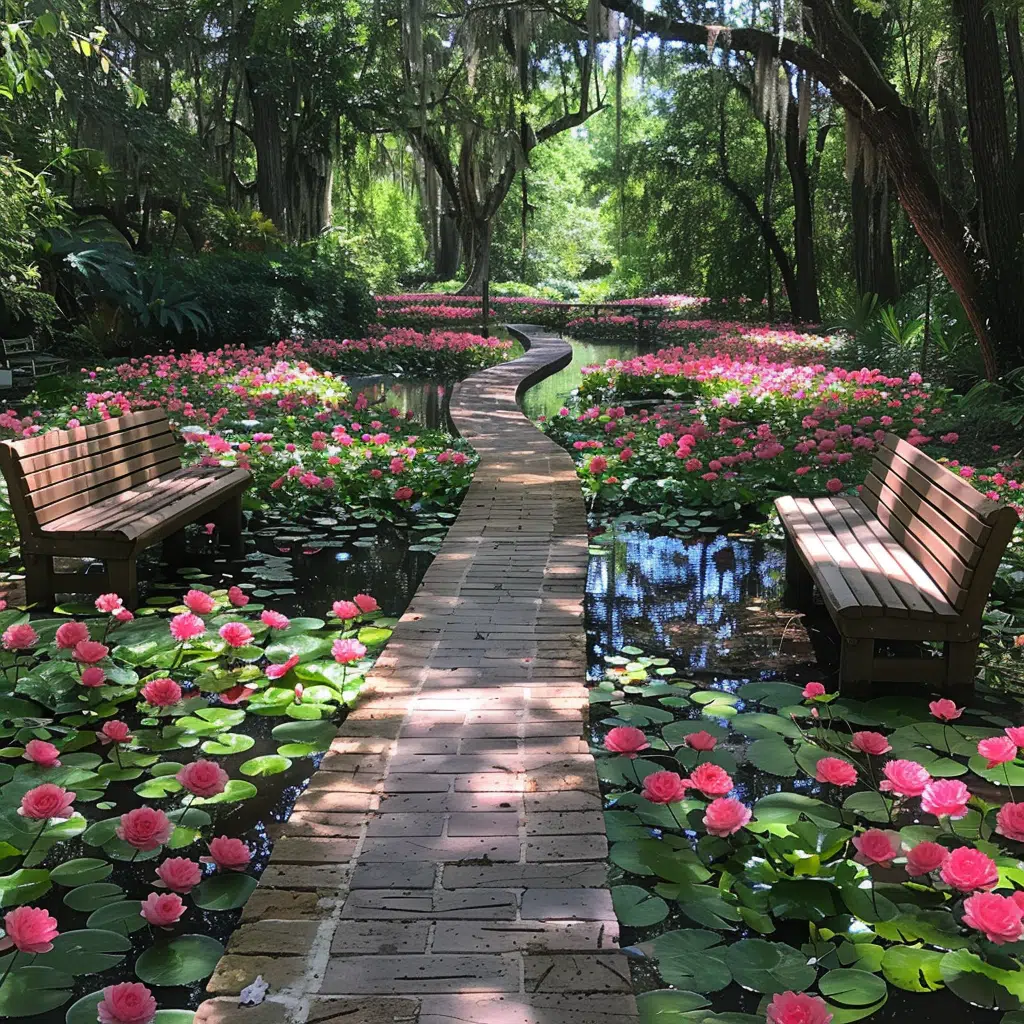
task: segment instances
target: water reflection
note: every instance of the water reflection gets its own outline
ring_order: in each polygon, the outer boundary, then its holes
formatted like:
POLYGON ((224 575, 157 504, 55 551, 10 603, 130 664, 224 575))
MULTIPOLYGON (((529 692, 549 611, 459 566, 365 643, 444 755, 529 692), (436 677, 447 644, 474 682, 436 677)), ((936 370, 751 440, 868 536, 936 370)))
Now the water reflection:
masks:
POLYGON ((779 605, 785 554, 777 544, 731 535, 695 538, 667 537, 633 525, 610 527, 613 540, 606 547, 607 555, 591 557, 587 584, 587 621, 593 678, 600 678, 602 657, 633 644, 649 654, 668 657, 685 672, 736 677, 736 685, 751 678, 762 679, 814 658, 805 629, 779 605))
POLYGON ((371 406, 379 405, 382 410, 396 408, 408 419, 432 429, 447 426, 450 385, 438 380, 426 379, 414 379, 384 375, 369 377, 348 377, 354 395, 363 395, 371 406))

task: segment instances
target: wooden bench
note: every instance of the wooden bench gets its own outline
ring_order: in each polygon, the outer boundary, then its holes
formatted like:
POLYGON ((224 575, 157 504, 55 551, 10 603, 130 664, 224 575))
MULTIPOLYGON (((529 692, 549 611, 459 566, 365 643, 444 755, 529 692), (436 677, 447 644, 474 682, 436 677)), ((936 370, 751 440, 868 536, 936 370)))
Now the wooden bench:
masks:
POLYGON ((10 503, 19 529, 26 570, 27 601, 31 604, 52 607, 56 592, 117 592, 129 608, 137 604, 136 558, 139 550, 176 535, 190 522, 208 517, 219 525, 221 536, 242 552, 241 496, 252 480, 245 470, 216 467, 182 467, 180 446, 162 409, 146 409, 81 427, 47 432, 26 440, 0 443, 0 467, 7 482, 10 503), (91 556, 105 560, 106 574, 55 573, 52 556, 91 556))
POLYGON ((1000 560, 1019 520, 1015 511, 984 496, 964 480, 891 433, 880 444, 859 498, 840 496, 813 499, 785 497, 775 501, 787 539, 787 598, 798 605, 809 601, 813 582, 841 636, 840 687, 864 689, 873 681, 931 683, 947 689, 970 688, 973 684, 983 613, 1000 560), (945 657, 877 657, 876 641, 942 642, 945 657))

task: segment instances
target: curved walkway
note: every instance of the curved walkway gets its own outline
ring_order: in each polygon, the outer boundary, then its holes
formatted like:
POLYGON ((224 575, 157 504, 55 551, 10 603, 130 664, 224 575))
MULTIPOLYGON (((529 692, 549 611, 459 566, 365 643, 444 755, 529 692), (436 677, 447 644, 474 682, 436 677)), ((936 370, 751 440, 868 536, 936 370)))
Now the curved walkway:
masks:
POLYGON ((270 863, 208 988, 217 997, 201 1006, 196 1024, 636 1024, 636 1008, 606 881, 606 840, 596 771, 584 735, 586 651, 582 617, 588 546, 583 502, 570 456, 522 417, 516 396, 569 361, 572 353, 564 340, 522 324, 513 328, 529 349, 523 357, 476 374, 456 387, 450 409, 456 427, 482 457, 459 514, 368 682, 370 693, 350 715, 276 842, 270 863), (237 1009, 237 993, 259 973, 272 985, 268 1001, 258 1008, 237 1009))

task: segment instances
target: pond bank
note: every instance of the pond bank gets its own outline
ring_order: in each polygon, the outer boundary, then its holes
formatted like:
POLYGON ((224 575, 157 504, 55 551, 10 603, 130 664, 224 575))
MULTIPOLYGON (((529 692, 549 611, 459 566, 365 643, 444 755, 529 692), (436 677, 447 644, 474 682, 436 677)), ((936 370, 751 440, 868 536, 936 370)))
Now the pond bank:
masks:
POLYGON ((630 1024, 637 1019, 629 975, 616 948, 617 925, 606 885, 606 846, 595 764, 582 737, 586 662, 582 610, 587 560, 586 519, 570 457, 523 419, 515 400, 523 390, 569 360, 567 344, 528 327, 530 351, 518 360, 484 371, 457 386, 451 403, 454 424, 480 454, 480 463, 454 525, 368 681, 371 694, 350 714, 272 853, 270 867, 245 914, 254 923, 236 934, 208 989, 216 998, 200 1007, 197 1022, 264 1021, 237 1006, 236 993, 260 972, 272 985, 265 1021, 303 1021, 345 1011, 366 1020, 417 1019, 424 1024, 455 1018, 468 1024, 545 1023, 630 1024))

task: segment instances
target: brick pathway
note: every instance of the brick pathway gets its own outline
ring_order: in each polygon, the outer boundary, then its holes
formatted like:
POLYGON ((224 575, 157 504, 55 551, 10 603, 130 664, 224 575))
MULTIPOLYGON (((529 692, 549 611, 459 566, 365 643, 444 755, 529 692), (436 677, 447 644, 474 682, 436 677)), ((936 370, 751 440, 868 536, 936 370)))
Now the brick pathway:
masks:
POLYGON ((453 421, 482 457, 459 515, 373 673, 370 693, 349 716, 278 838, 267 870, 207 989, 215 996, 200 1008, 196 1024, 636 1024, 636 1008, 606 881, 606 842, 595 766, 583 736, 586 656, 582 613, 587 557, 585 512, 570 457, 521 416, 515 394, 569 361, 568 345, 536 328, 523 327, 532 344, 525 357, 475 375, 457 387, 452 402, 453 421), (268 1002, 257 1009, 237 1009, 235 995, 259 973, 272 985, 268 1002))

